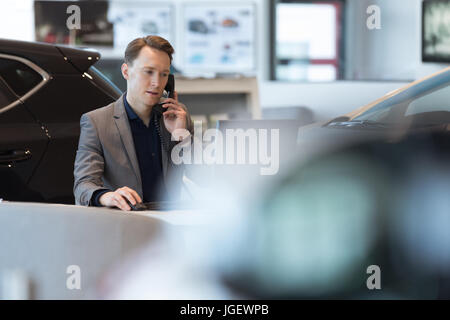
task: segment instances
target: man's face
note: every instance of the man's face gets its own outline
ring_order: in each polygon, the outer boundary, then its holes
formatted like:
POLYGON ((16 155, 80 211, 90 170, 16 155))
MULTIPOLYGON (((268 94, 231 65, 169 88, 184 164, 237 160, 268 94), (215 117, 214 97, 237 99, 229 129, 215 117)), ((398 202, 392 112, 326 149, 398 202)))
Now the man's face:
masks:
POLYGON ((147 46, 146 46, 141 49, 137 58, 130 64, 122 64, 122 73, 127 82, 127 98, 131 104, 136 103, 142 104, 146 106, 153 106, 159 102, 167 83, 170 70, 170 59, 167 53, 147 46))

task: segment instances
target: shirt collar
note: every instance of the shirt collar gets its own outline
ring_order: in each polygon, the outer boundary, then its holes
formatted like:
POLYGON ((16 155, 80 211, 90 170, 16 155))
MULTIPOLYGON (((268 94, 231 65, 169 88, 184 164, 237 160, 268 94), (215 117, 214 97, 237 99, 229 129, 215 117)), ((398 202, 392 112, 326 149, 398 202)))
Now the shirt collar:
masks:
POLYGON ((130 120, 134 120, 139 118, 138 115, 137 115, 129 104, 126 98, 126 92, 123 97, 123 100, 126 112, 129 119, 130 120))

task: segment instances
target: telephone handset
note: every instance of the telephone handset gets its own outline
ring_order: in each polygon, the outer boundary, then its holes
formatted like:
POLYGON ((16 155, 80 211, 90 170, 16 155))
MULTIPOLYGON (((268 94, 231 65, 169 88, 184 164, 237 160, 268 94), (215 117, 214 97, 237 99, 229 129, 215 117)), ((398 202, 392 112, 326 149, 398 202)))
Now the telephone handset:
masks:
MULTIPOLYGON (((164 90, 165 90, 167 95, 165 96, 168 98, 174 98, 175 82, 174 76, 173 74, 169 74, 167 83, 164 90)), ((163 102, 164 103, 160 103, 154 106, 153 109, 160 114, 162 114, 165 110, 166 109, 161 106, 165 103, 163 102)))
MULTIPOLYGON (((173 74, 169 74, 168 80, 164 90, 165 90, 166 94, 166 98, 174 98, 175 82, 174 76, 173 74)), ((167 152, 169 152, 170 148, 167 142, 163 138, 161 131, 160 125, 157 119, 159 117, 153 117, 155 126, 159 136, 162 145, 167 152)), ((163 102, 154 106, 153 109, 156 113, 162 116, 162 114, 165 110, 166 109, 161 106, 165 103, 163 102)))

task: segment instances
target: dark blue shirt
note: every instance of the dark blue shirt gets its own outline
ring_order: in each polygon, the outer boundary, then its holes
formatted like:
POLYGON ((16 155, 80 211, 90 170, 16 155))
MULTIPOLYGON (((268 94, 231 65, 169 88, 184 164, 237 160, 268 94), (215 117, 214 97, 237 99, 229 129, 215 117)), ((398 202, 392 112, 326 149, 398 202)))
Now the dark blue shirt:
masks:
MULTIPOLYGON (((161 141, 156 126, 159 122, 159 117, 157 113, 152 112, 150 118, 149 126, 147 127, 131 107, 126 99, 126 94, 123 95, 124 104, 133 138, 135 149, 140 171, 142 183, 143 198, 143 202, 159 201, 164 200, 165 190, 163 179, 161 147, 161 141)), ((92 197, 94 205, 99 206, 99 199, 101 195, 112 190, 103 189, 95 191, 92 197)))

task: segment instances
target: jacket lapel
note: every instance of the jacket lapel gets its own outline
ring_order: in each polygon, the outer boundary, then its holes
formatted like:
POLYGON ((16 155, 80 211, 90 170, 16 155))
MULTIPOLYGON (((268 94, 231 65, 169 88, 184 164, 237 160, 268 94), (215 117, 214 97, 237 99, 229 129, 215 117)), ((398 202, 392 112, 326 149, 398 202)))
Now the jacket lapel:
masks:
POLYGON ((123 102, 123 95, 114 103, 114 120, 120 136, 124 150, 125 150, 134 172, 136 176, 138 182, 138 186, 142 186, 140 171, 135 150, 134 143, 128 119, 123 102))

